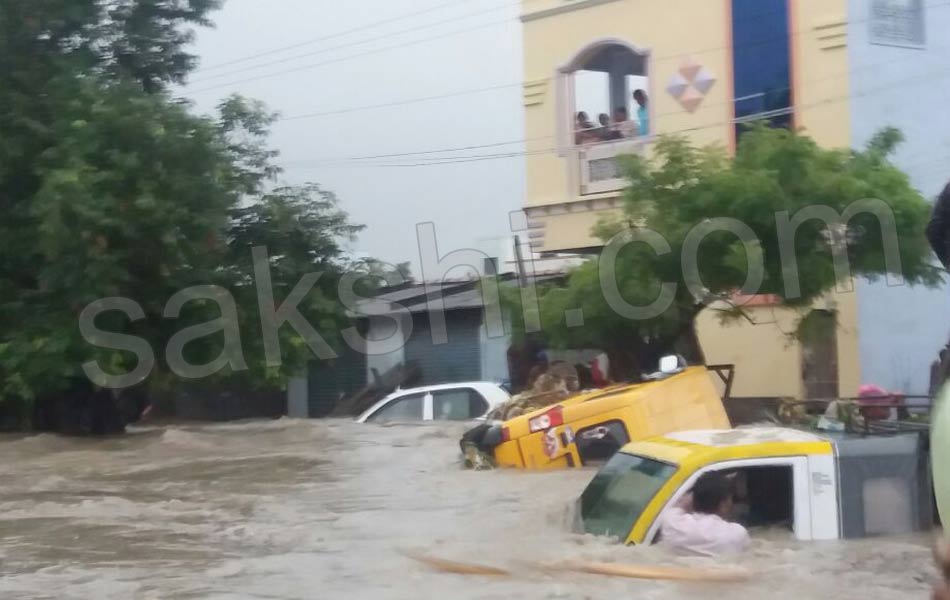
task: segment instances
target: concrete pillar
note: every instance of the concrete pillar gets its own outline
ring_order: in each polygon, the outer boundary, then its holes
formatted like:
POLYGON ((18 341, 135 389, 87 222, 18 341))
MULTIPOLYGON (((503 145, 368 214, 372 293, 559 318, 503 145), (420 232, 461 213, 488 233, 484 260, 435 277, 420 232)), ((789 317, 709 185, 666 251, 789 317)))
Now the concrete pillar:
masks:
POLYGON ((627 107, 628 86, 626 76, 621 72, 609 72, 610 98, 611 112, 621 107, 627 107))

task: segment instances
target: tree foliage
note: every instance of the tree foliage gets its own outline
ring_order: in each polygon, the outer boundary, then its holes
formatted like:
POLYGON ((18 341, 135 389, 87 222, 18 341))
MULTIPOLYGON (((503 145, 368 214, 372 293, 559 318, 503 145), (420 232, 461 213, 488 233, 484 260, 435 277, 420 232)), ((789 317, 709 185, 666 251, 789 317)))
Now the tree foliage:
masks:
MULTIPOLYGON (((626 319, 611 306, 602 286, 598 259, 573 271, 566 286, 542 290, 540 308, 543 333, 553 345, 577 347, 598 347, 609 351, 620 368, 629 371, 652 368, 660 355, 676 350, 693 360, 703 359, 693 330, 695 318, 711 301, 730 302, 747 282, 750 261, 762 264, 762 285, 745 293, 779 295, 789 307, 807 307, 842 281, 834 268, 833 251, 847 252, 852 276, 873 280, 898 270, 908 284, 935 285, 940 279, 924 234, 930 210, 928 202, 911 186, 907 176, 887 160, 902 136, 894 129, 882 130, 865 149, 858 151, 821 148, 805 134, 759 126, 745 133, 734 158, 718 147, 698 148, 680 136, 659 139, 650 158, 635 156, 625 160, 625 174, 629 181, 621 217, 602 222, 596 231, 605 243, 624 232, 643 227, 655 232, 669 243, 669 252, 659 254, 645 243, 626 243, 618 254, 614 274, 623 301, 642 307, 656 300, 664 283, 676 284, 674 298, 667 309, 647 319, 626 319), (827 207, 841 215, 855 202, 880 198, 893 216, 899 242, 899 268, 887 263, 882 228, 876 214, 858 213, 843 225, 810 219, 801 223, 793 239, 799 290, 786 290, 777 214, 787 212, 790 219, 809 207, 827 207), (701 286, 687 286, 692 280, 682 264, 684 244, 700 228, 725 217, 743 223, 754 235, 755 242, 746 247, 733 232, 715 231, 703 238, 697 253, 701 286), (568 328, 564 311, 582 308, 585 325, 568 328)), ((725 316, 742 316, 742 307, 734 306, 725 316)))
MULTIPOLYGON (((344 316, 335 302, 335 285, 346 265, 345 244, 358 230, 340 209, 333 195, 317 186, 272 187, 277 172, 266 137, 274 117, 259 104, 236 97, 222 102, 216 117, 199 116, 169 92, 169 84, 183 81, 196 62, 186 51, 194 25, 206 25, 217 0, 0 0, 0 200, 2 249, 0 253, 0 402, 66 391, 83 375, 81 364, 93 359, 113 373, 127 372, 138 362, 132 353, 91 346, 79 333, 78 316, 86 305, 105 297, 128 297, 142 306, 146 317, 132 322, 119 311, 104 313, 95 323, 100 329, 137 335, 148 341, 158 360, 152 383, 168 382, 171 373, 162 359, 169 339, 184 327, 222 317, 216 302, 190 301, 177 320, 163 315, 168 298, 188 286, 213 285, 228 289, 238 302, 242 348, 249 370, 240 374, 252 384, 273 384, 300 367, 310 351, 293 329, 282 327, 283 365, 275 369, 264 365, 251 247, 267 247, 277 305, 307 272, 324 273, 300 305, 300 312, 331 341, 344 316)), ((222 351, 222 336, 210 336, 187 345, 186 356, 196 364, 211 361, 222 351)))

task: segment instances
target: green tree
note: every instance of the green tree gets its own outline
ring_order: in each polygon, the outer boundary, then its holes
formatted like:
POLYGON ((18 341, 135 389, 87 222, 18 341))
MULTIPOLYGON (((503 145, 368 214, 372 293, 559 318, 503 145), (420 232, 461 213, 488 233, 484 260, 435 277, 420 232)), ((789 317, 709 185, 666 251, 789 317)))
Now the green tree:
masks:
MULTIPOLYGON (((235 297, 246 371, 221 370, 220 377, 240 376, 253 385, 278 385, 310 356, 308 347, 292 328, 281 327, 282 365, 268 367, 264 358, 251 248, 266 246, 277 305, 305 274, 318 271, 322 275, 299 306, 304 317, 333 344, 344 315, 334 299, 336 283, 348 265, 344 245, 358 230, 340 209, 334 196, 315 185, 270 188, 278 171, 266 139, 274 116, 257 103, 233 97, 221 103, 217 117, 196 116, 188 104, 171 96, 167 85, 183 81, 196 62, 184 49, 192 37, 191 26, 208 24, 207 13, 218 5, 217 0, 0 0, 0 211, 0 239, 5 240, 0 256, 0 404, 18 403, 28 408, 32 400, 84 388, 82 364, 93 359, 112 373, 125 373, 138 364, 134 354, 92 346, 79 334, 78 318, 85 306, 104 297, 127 297, 142 305, 145 317, 133 322, 117 310, 101 314, 97 327, 146 339, 158 360, 148 386, 166 386, 176 380, 163 356, 168 341, 182 328, 222 317, 222 309, 213 301, 189 301, 177 320, 163 315, 169 297, 191 286, 219 285, 235 297)), ((185 345, 185 356, 196 365, 210 362, 223 351, 224 337, 216 334, 185 345)))
MULTIPOLYGON (((695 332, 695 318, 712 301, 730 302, 747 282, 750 261, 761 265, 762 284, 745 292, 778 295, 788 307, 807 307, 839 283, 832 253, 847 253, 852 277, 877 278, 898 270, 909 284, 934 285, 941 281, 924 234, 931 207, 911 185, 907 176, 887 160, 902 137, 895 129, 882 130, 863 151, 824 149, 804 134, 758 126, 745 134, 734 158, 717 147, 697 148, 679 136, 659 140, 650 159, 637 156, 625 159, 624 169, 629 182, 622 217, 600 223, 596 232, 602 240, 621 244, 613 272, 604 275, 615 280, 620 299, 631 305, 646 306, 658 299, 664 283, 676 285, 666 309, 642 319, 627 318, 612 306, 602 286, 602 258, 588 262, 571 273, 567 285, 540 290, 540 322, 543 335, 555 346, 602 348, 609 353, 618 375, 627 376, 653 368, 661 355, 677 351, 696 363, 704 360, 695 332), (776 214, 786 211, 791 218, 812 206, 827 207, 840 214, 864 199, 881 199, 892 216, 899 241, 899 266, 887 262, 883 232, 875 214, 860 213, 838 227, 813 218, 802 223, 794 236, 798 289, 787 289, 779 233, 776 214), (754 235, 755 242, 745 246, 733 232, 716 231, 703 238, 696 254, 701 286, 684 270, 681 258, 691 232, 724 217, 743 223, 754 235), (669 252, 658 253, 645 243, 624 243, 624 231, 647 228, 669 242, 669 252), (564 313, 572 309, 583 309, 584 326, 569 327, 564 313)), ((733 303, 734 309, 721 312, 724 318, 743 318, 743 309, 733 303)), ((523 319, 515 325, 524 332, 523 319)))

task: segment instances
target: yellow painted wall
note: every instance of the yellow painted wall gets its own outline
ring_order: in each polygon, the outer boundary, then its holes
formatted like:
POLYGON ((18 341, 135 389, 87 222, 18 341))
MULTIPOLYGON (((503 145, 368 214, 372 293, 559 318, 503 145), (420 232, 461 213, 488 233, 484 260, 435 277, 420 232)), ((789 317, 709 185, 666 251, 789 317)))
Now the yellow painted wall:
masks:
POLYGON ((857 293, 853 292, 830 294, 838 314, 838 346, 839 392, 843 397, 856 397, 861 383, 860 353, 858 342, 858 316, 857 293))
MULTIPOLYGON (((799 321, 807 312, 766 306, 747 307, 745 311, 749 319, 722 321, 714 306, 702 312, 697 320, 697 332, 708 364, 734 364, 737 368, 732 394, 737 397, 801 397, 804 392, 802 377, 802 346, 789 336, 795 332, 799 321)), ((831 293, 815 307, 837 310, 838 322, 837 334, 839 394, 843 396, 856 396, 860 381, 860 368, 858 362, 856 318, 856 293, 831 293)))
MULTIPOLYGON (((576 189, 569 187, 568 159, 551 150, 557 148, 557 125, 555 75, 559 67, 569 62, 578 51, 601 38, 618 38, 650 51, 649 72, 653 130, 659 134, 685 132, 697 144, 717 143, 730 148, 733 141, 731 19, 729 0, 572 0, 586 8, 524 22, 525 107, 527 148, 527 207, 540 207, 578 200, 576 189), (665 90, 668 79, 688 56, 707 67, 718 80, 697 111, 689 114, 665 90)), ((847 42, 847 0, 792 0, 791 16, 795 124, 824 146, 847 147, 851 139, 847 42)), ((737 364, 736 396, 801 396, 801 348, 782 333, 792 330, 800 315, 792 311, 758 307, 749 309, 756 323, 778 321, 770 325, 752 325, 743 321, 724 327, 710 310, 703 313, 698 320, 699 335, 709 362, 737 364)), ((857 294, 832 294, 830 304, 839 312, 838 347, 840 394, 855 395, 861 380, 857 336, 857 294)), ((588 233, 597 213, 572 212, 532 218, 546 222, 545 248, 573 248, 598 244, 588 233)), ((564 0, 523 0, 523 13, 529 16, 536 11, 567 6, 564 0)))
MULTIPOLYGON (((659 134, 697 128, 691 135, 699 143, 727 142, 730 129, 724 122, 730 119, 731 83, 727 78, 731 70, 731 57, 728 50, 725 3, 721 0, 616 0, 577 10, 524 22, 524 49, 525 107, 527 148, 527 206, 539 206, 576 200, 578 196, 568 186, 568 160, 551 151, 557 147, 557 123, 555 78, 558 68, 569 63, 576 54, 592 43, 605 38, 619 38, 638 48, 649 49, 650 96, 653 104, 653 127, 659 134), (667 82, 680 66, 687 54, 695 57, 719 79, 695 114, 687 113, 665 90, 667 82), (670 19, 672 14, 691 15, 688 19, 670 19)), ((525 0, 523 12, 528 14, 541 8, 564 5, 563 0, 525 0)))
POLYGON ((796 107, 795 124, 823 146, 847 148, 851 142, 850 113, 850 85, 847 43, 847 0, 793 0, 790 24, 793 59, 793 101, 796 107))
POLYGON ((749 318, 757 324, 753 325, 746 320, 722 322, 714 308, 703 311, 697 320, 697 332, 708 364, 736 364, 736 370, 732 393, 736 397, 800 397, 803 390, 801 375, 801 351, 798 343, 790 341, 784 332, 793 332, 800 315, 793 311, 770 307, 751 307, 746 309, 749 318))
POLYGON ((590 233, 602 218, 611 219, 619 216, 619 210, 586 210, 582 212, 554 215, 544 218, 545 224, 545 238, 556 239, 562 247, 571 248, 577 248, 596 247, 602 245, 602 240, 596 239, 590 233))
MULTIPOLYGON (((849 58, 847 46, 848 11, 847 0, 794 0, 791 18, 793 57, 793 84, 797 126, 823 146, 845 148, 851 145, 849 58)), ((857 328, 858 317, 856 292, 830 295, 838 313, 838 352, 840 393, 845 396, 855 396, 861 381, 857 328)))

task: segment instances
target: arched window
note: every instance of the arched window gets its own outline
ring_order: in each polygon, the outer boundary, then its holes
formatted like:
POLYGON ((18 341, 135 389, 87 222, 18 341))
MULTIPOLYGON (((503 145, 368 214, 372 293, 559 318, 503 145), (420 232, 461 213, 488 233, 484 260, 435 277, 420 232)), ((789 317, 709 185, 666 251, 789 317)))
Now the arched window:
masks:
POLYGON ((650 52, 619 39, 611 38, 593 42, 582 49, 557 71, 557 128, 560 153, 572 163, 569 167, 571 194, 590 195, 621 190, 625 184, 617 156, 642 152, 654 130, 649 73, 650 52))
POLYGON ((581 50, 559 70, 564 99, 558 118, 562 121, 561 128, 566 134, 562 140, 567 144, 581 145, 637 137, 650 134, 648 52, 621 40, 607 39, 590 44, 581 50))

